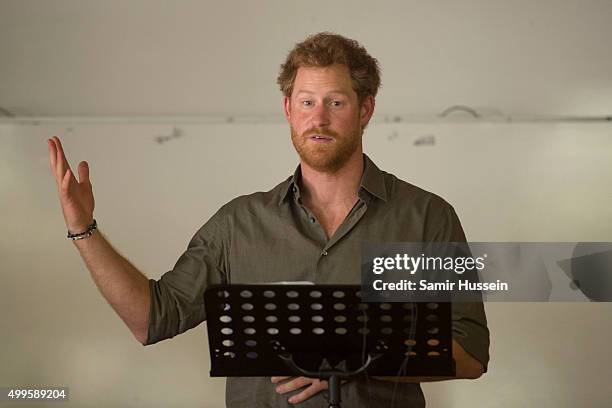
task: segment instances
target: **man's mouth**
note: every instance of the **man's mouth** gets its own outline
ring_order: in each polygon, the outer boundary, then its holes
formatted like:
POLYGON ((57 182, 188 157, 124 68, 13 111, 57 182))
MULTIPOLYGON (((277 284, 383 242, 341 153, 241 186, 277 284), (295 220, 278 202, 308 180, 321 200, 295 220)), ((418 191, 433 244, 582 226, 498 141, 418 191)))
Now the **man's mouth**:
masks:
POLYGON ((321 135, 313 135, 309 138, 318 141, 329 141, 333 140, 332 138, 327 136, 321 135))

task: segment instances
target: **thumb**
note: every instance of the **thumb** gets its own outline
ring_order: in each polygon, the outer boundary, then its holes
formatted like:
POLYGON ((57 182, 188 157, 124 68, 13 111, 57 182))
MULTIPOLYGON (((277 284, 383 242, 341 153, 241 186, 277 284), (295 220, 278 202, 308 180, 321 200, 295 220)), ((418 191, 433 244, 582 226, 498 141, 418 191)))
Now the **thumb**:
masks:
POLYGON ((83 161, 79 163, 78 168, 79 180, 79 184, 88 183, 90 182, 89 177, 89 166, 87 162, 83 161))

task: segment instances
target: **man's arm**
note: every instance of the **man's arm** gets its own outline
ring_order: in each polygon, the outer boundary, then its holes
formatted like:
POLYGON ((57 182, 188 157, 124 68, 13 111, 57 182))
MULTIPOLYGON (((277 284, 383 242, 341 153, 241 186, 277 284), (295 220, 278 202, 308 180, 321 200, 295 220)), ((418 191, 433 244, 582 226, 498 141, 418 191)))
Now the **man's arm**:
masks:
MULTIPOLYGON (((138 341, 144 344, 147 339, 150 296, 148 279, 124 258, 116 252, 99 231, 87 238, 74 241, 95 283, 102 294, 132 332, 138 341)), ((89 178, 89 168, 86 162, 79 163, 78 167, 79 181, 77 181, 68 164, 59 138, 54 137, 48 141, 51 172, 55 178, 59 198, 67 228, 72 233, 78 233, 86 230, 93 221, 94 199, 91 184, 89 178)))
POLYGON ((139 342, 143 344, 147 341, 148 323, 148 317, 150 305, 150 295, 148 278, 133 266, 130 262, 120 255, 114 249, 101 233, 96 232, 90 238, 74 241, 96 285, 104 297, 127 326, 139 342))
MULTIPOLYGON (((439 377, 422 377, 400 376, 372 376, 373 379, 392 382, 415 383, 441 381, 459 379, 478 379, 484 372, 483 365, 476 359, 466 352, 457 341, 453 340, 452 345, 453 357, 456 364, 456 372, 455 376, 439 377)), ((272 377, 270 381, 274 384, 278 384, 275 389, 277 393, 282 394, 293 392, 305 387, 302 391, 288 398, 290 403, 299 403, 328 388, 328 382, 306 377, 272 377), (282 383, 287 380, 289 381, 282 383)))
POLYGON ((408 382, 412 383, 427 382, 441 381, 457 379, 478 379, 484 372, 483 365, 477 360, 465 351, 457 341, 453 339, 452 344, 453 359, 455 360, 456 366, 456 372, 455 376, 439 377, 417 377, 405 376, 401 377, 385 376, 382 377, 376 376, 372 378, 386 381, 399 382, 408 382))

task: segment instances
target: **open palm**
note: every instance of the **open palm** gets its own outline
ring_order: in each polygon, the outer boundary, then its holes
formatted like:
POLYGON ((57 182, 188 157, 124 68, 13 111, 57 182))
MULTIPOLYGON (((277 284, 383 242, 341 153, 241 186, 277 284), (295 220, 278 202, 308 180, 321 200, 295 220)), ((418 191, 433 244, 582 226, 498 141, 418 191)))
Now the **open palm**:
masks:
POLYGON ((78 168, 79 182, 75 177, 65 156, 61 142, 59 138, 55 136, 48 140, 49 154, 51 171, 55 178, 59 197, 65 221, 69 231, 73 233, 84 232, 93 221, 94 199, 92 190, 92 186, 89 179, 89 168, 87 162, 83 161, 79 163, 78 168))

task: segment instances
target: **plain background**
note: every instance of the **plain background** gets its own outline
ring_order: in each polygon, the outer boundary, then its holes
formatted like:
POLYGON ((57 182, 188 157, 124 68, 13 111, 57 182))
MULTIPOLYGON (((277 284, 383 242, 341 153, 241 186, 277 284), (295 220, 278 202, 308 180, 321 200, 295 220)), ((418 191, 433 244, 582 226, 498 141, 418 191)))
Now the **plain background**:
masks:
MULTIPOLYGON (((72 406, 150 406, 221 407, 224 402, 224 380, 208 377, 209 361, 204 325, 155 346, 141 347, 100 295, 73 246, 68 240, 49 169, 46 138, 60 135, 72 164, 88 159, 96 198, 96 219, 114 246, 148 276, 156 278, 171 268, 195 231, 224 203, 238 195, 269 189, 292 173, 297 162, 281 112, 281 96, 274 82, 285 52, 308 34, 328 29, 359 40, 381 63, 383 86, 378 97, 375 118, 365 133, 365 150, 380 167, 447 199, 456 208, 470 241, 612 241, 612 126, 604 122, 559 120, 499 122, 499 118, 599 117, 612 114, 612 56, 607 50, 612 33, 612 1, 482 2, 386 2, 378 5, 355 2, 310 2, 306 5, 277 2, 228 3, 141 1, 0 1, 0 107, 6 116, 0 125, 0 386, 70 386, 72 406), (484 114, 480 120, 461 113, 445 119, 435 116, 452 105, 466 105, 484 114), (434 145, 414 144, 434 137, 434 145)), ((477 381, 458 381, 424 385, 429 407, 608 406, 612 376, 610 304, 577 303, 487 303, 486 308, 492 335, 490 372, 477 381)))

